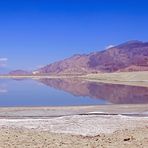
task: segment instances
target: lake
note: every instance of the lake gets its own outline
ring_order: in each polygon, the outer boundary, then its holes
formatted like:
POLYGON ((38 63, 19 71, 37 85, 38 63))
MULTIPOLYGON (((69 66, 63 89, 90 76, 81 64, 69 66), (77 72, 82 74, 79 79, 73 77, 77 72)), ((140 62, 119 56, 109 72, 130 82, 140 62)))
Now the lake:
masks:
POLYGON ((51 79, 46 78, 42 79, 0 79, 0 106, 60 106, 83 105, 88 105, 111 104, 143 104, 148 103, 148 87, 129 86, 123 85, 111 84, 107 84, 95 82, 90 82, 78 79, 51 79))

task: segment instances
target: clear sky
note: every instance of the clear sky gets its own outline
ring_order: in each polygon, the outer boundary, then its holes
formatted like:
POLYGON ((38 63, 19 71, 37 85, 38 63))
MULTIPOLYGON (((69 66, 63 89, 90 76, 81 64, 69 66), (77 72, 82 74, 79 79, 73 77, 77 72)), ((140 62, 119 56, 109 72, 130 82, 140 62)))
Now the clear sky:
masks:
POLYGON ((70 56, 74 54, 85 53, 102 50, 109 45, 115 45, 130 40, 137 40, 148 41, 148 0, 138 0, 1 0, 0 3, 0 66, 6 67, 12 69, 27 69, 25 70, 35 69, 41 66, 70 56))

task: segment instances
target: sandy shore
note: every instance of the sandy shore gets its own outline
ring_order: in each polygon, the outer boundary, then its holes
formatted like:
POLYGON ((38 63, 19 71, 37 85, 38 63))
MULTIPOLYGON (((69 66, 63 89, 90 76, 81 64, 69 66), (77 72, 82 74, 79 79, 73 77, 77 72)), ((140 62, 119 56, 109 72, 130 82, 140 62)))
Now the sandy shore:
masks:
POLYGON ((50 133, 46 131, 40 131, 24 129, 19 129, 1 128, 0 131, 0 147, 3 148, 72 148, 119 148, 120 145, 120 148, 147 148, 148 144, 148 128, 146 127, 140 127, 142 128, 137 128, 132 130, 128 129, 122 130, 117 131, 111 134, 99 134, 95 136, 82 136, 78 135, 62 134, 50 133))
POLYGON ((39 107, 31 108, 33 107, 15 108, 0 108, 0 148, 51 148, 59 148, 57 147, 67 148, 71 147, 76 148, 111 148, 115 148, 120 146, 120 148, 148 148, 148 105, 109 105, 107 106, 99 106, 59 107, 39 107))
POLYGON ((144 116, 148 116, 148 104, 121 104, 123 105, 116 104, 118 105, 111 104, 107 104, 109 105, 105 105, 87 106, 69 106, 49 107, 1 107, 0 110, 0 118, 6 119, 11 118, 11 119, 13 118, 17 119, 21 118, 48 118, 65 116, 76 115, 91 115, 89 114, 105 115, 109 114, 109 115, 113 114, 114 115, 127 115, 144 116))
POLYGON ((137 86, 148 87, 148 71, 143 71, 145 72, 125 72, 109 73, 105 73, 93 74, 89 74, 84 76, 80 76, 84 79, 88 81, 100 82, 105 83, 116 84, 120 84, 133 86, 137 86))

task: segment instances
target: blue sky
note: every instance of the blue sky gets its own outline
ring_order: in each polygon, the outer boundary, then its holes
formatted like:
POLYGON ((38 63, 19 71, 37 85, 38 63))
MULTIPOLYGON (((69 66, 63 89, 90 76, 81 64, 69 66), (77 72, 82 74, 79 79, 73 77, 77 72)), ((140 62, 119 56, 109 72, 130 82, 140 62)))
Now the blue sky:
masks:
POLYGON ((103 50, 107 45, 115 45, 130 40, 137 40, 148 41, 148 10, 147 8, 148 4, 147 0, 5 0, 0 2, 0 66, 6 67, 12 69, 24 69, 28 70, 35 69, 41 66, 70 56, 74 54, 89 53, 95 51, 103 50))

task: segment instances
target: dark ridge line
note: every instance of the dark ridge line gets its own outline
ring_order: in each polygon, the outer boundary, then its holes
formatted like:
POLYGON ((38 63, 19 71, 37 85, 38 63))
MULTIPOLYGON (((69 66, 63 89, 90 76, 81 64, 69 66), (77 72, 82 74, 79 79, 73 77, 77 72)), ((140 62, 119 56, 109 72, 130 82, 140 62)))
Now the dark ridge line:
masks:
POLYGON ((88 113, 84 114, 78 114, 81 115, 107 115, 105 116, 110 115, 116 116, 115 115, 129 116, 135 116, 138 117, 136 116, 141 117, 148 117, 148 115, 146 114, 136 114, 132 113, 134 114, 123 113, 119 114, 121 113, 117 114, 119 113, 88 113))
POLYGON ((45 119, 57 117, 63 117, 76 115, 85 116, 91 115, 90 116, 96 115, 100 115, 109 116, 110 115, 115 116, 120 115, 125 116, 140 117, 148 117, 148 115, 146 114, 124 114, 110 113, 112 114, 108 113, 84 113, 80 114, 76 114, 64 115, 50 116, 0 116, 0 119, 23 119, 27 118, 31 119, 31 118, 35 119, 42 118, 40 119, 45 119))

